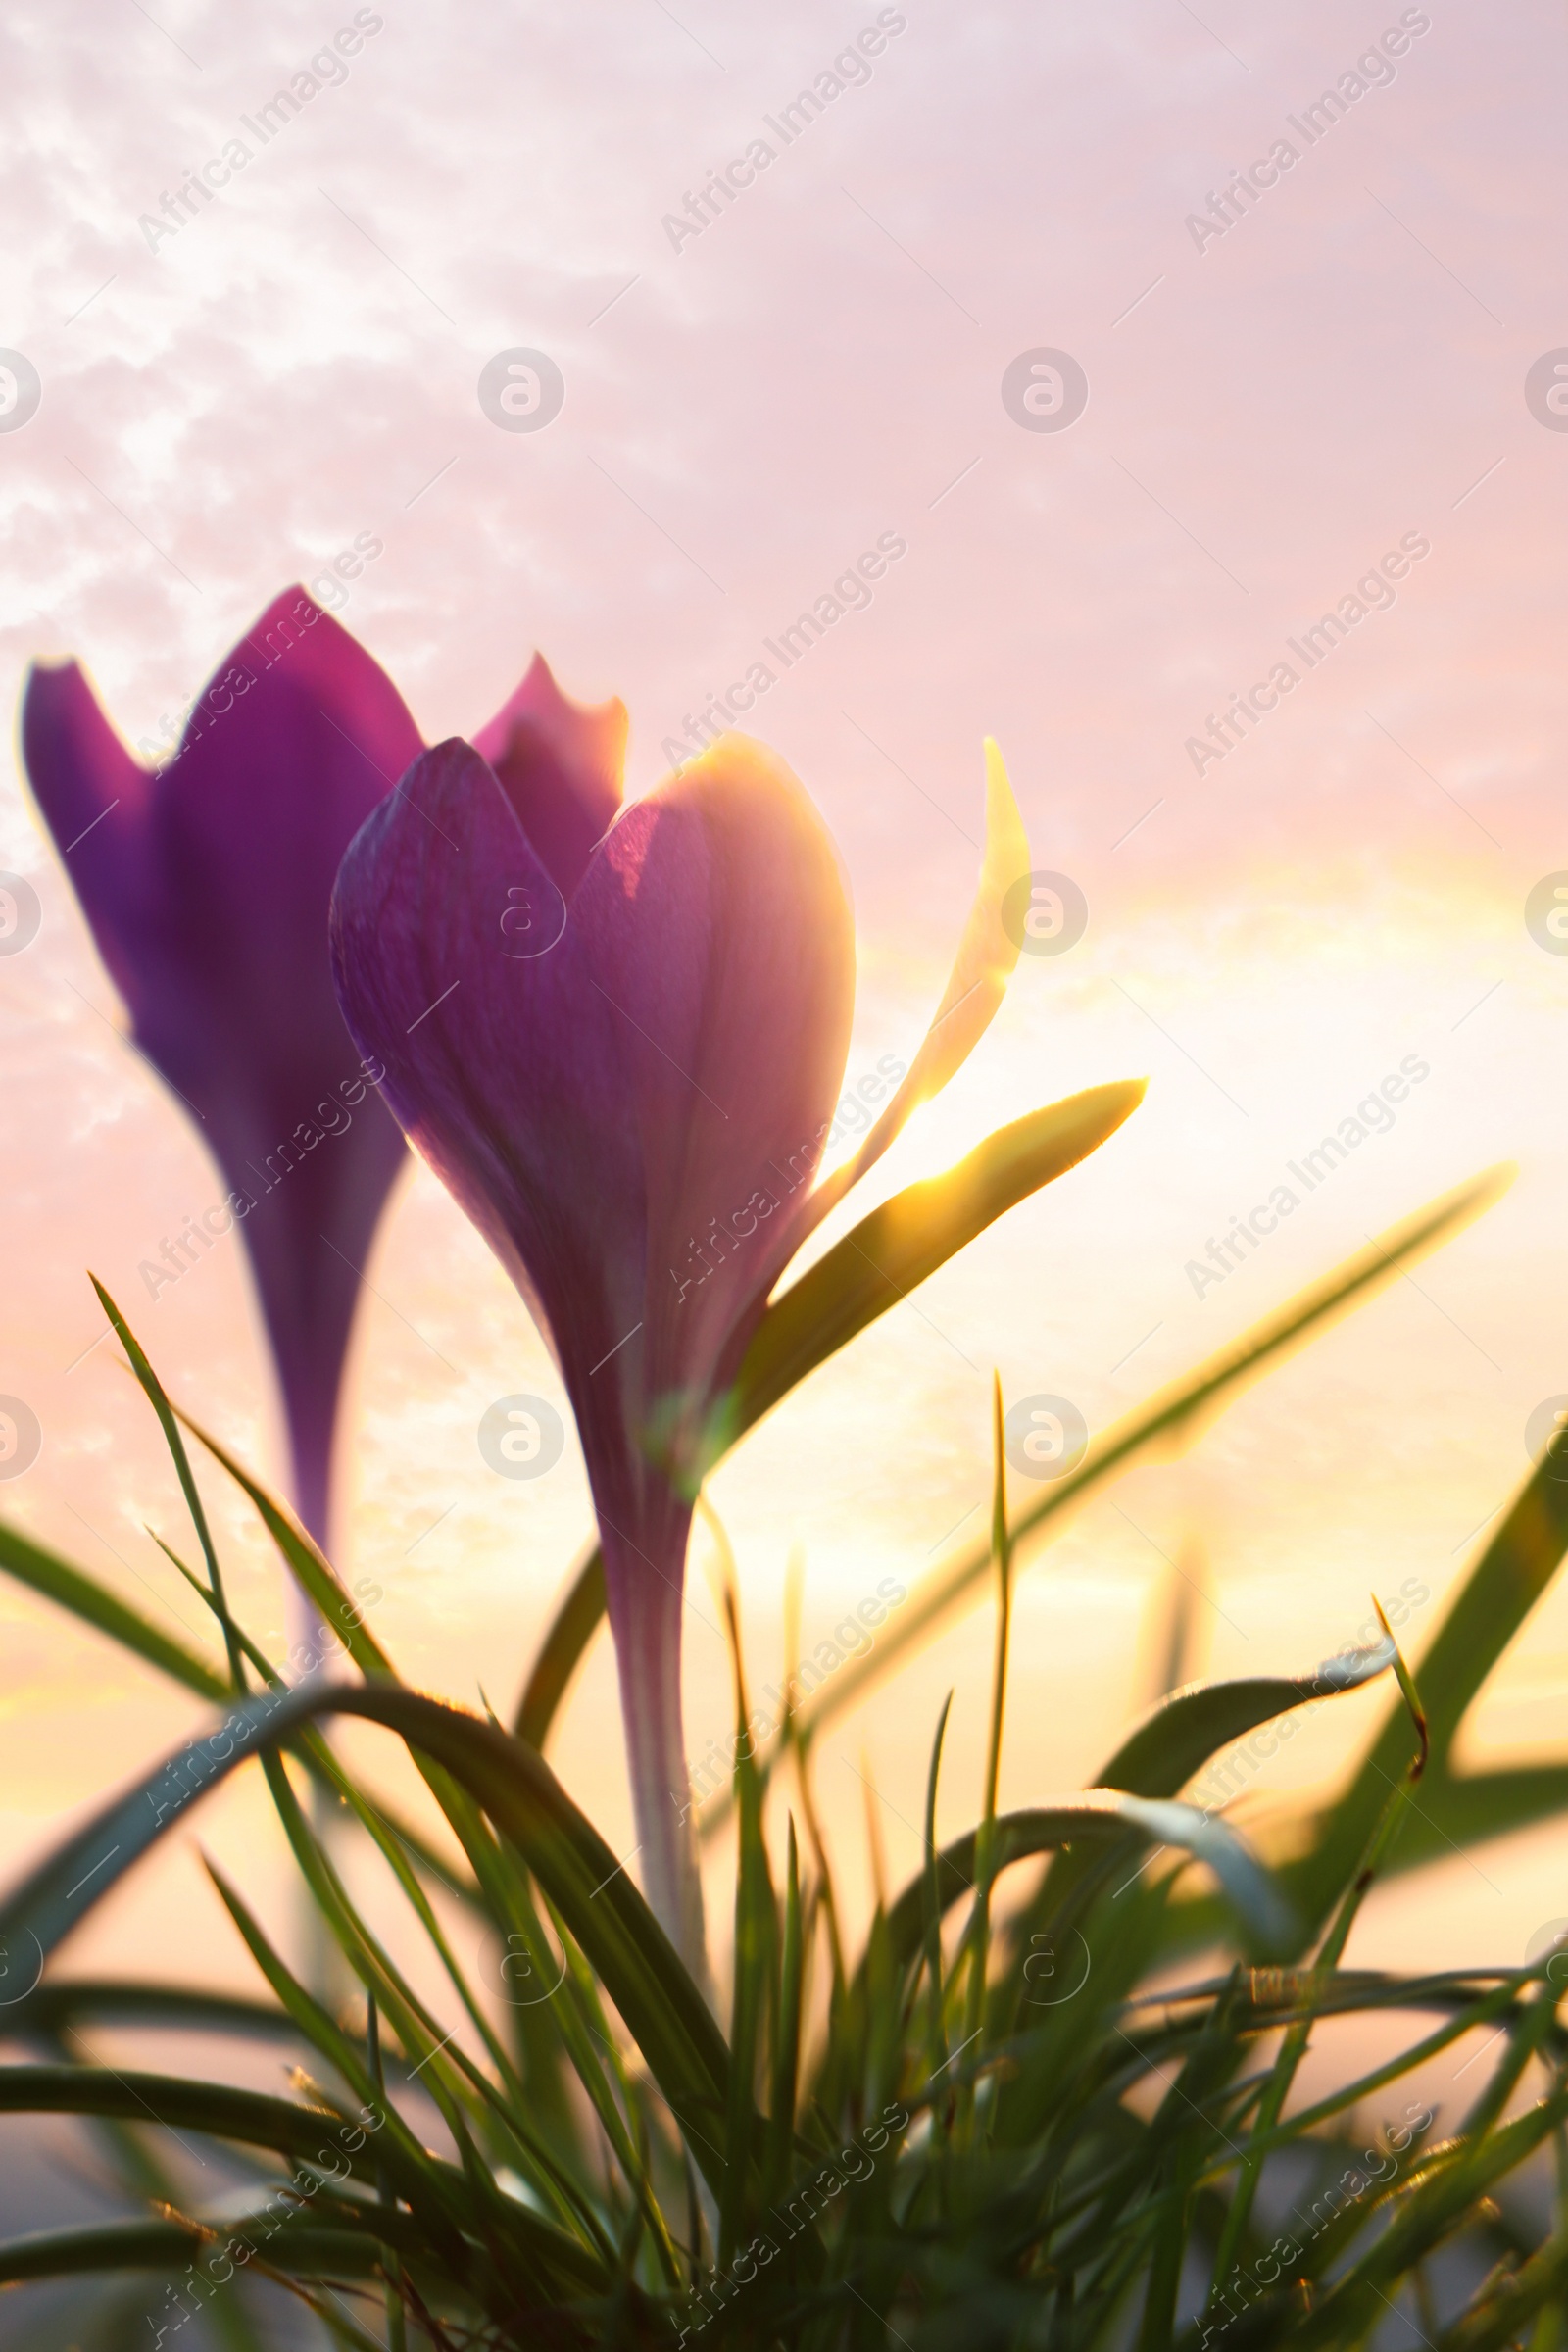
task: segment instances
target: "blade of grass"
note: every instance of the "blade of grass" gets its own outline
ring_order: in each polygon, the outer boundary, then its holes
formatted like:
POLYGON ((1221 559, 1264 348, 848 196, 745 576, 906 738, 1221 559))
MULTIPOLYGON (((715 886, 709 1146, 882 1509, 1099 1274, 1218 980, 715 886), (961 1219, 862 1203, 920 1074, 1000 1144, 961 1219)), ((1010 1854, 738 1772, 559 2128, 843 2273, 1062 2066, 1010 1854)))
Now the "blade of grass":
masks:
MULTIPOLYGON (((1339 1317, 1386 1287, 1408 1266, 1472 1222, 1497 1200, 1513 1179, 1513 1168, 1501 1166, 1466 1182, 1396 1226, 1184 1376, 1092 1441, 1084 1461, 1013 1519, 1008 1535, 1015 1555, 1039 1533, 1064 1518, 1133 1461, 1161 1446, 1179 1453, 1264 1370, 1274 1368, 1339 1317)), ((992 1562, 989 1541, 927 1576, 882 1632, 875 1648, 849 1660, 802 1705, 798 1730, 808 1734, 853 1705, 960 1608, 971 1605, 992 1562)), ((725 1816, 721 1798, 704 1810, 703 1837, 713 1836, 725 1816)), ((1568 1482, 1560 1482, 1564 1512, 1568 1514, 1568 1482)))
MULTIPOLYGON (((407 2352, 406 2311, 402 2287, 402 2264, 394 2253, 385 2272, 385 2314, 387 2329, 387 2352, 407 2352)), ((385 2104, 385 2081, 380 2049, 378 2005, 372 1990, 367 1995, 367 2069, 374 2096, 385 2104)), ((376 2191, 384 2214, 396 2216, 397 2202, 384 2164, 377 2168, 376 2191)))
MULTIPOLYGON (((302 1724, 329 1714, 358 1715, 396 1732, 416 1753, 440 1767, 491 1820, 545 1889, 614 2002, 674 2114, 702 2136, 700 2163, 720 2173, 710 2135, 727 2101, 728 2055, 710 2009, 623 1867, 535 1752, 480 1720, 388 1682, 360 1685, 318 1685, 236 1702, 216 1739, 176 1751, 175 1762, 197 1759, 196 1783, 179 1801, 193 1801, 224 1777, 255 1743, 274 1745, 302 1724)), ((46 1955, 168 1829, 179 1809, 168 1803, 160 1816, 153 1800, 173 1767, 169 1762, 60 1843, 0 1905, 0 1936, 37 1942, 46 1955)))
MULTIPOLYGON (((945 1174, 910 1186, 866 1217, 768 1307, 750 1345, 733 1389, 708 1434, 705 1465, 710 1469, 739 1439, 822 1362, 904 1298, 1005 1211, 1074 1166, 1112 1135, 1143 1100, 1147 1081, 1106 1084, 1037 1111, 1000 1130, 945 1174)), ((603 1619, 606 1605, 602 1554, 594 1544, 575 1569, 537 1656, 514 1720, 517 1735, 542 1748, 575 1667, 603 1619)))
POLYGON ((799 2081, 804 1975, 803 1931, 798 1850, 794 1820, 788 1818, 784 1930, 770 2096, 770 2113, 763 2196, 769 2206, 781 2200, 789 2184, 799 2081))
MULTIPOLYGON (((917 1886, 919 1937, 923 1941, 927 1989, 927 2033, 929 2061, 933 2078, 948 2066, 950 2055, 947 2042, 941 1923, 945 1912, 939 1870, 940 1857, 936 1837, 936 1810, 942 1751, 955 1692, 950 1690, 943 1703, 934 1736, 927 1784, 924 1823, 924 1866, 917 1886)), ((973 1880, 960 1869, 959 1874, 970 1885, 973 1880)), ((893 1939, 895 1954, 900 1949, 896 1936, 893 1939)), ((972 1871, 972 1838, 969 1857, 972 1871)))
MULTIPOLYGON (((963 2047, 968 2048, 981 2039, 985 2019, 987 1970, 990 1946, 990 1901, 995 1860, 995 1838, 1011 1618, 1011 1549, 1006 1511, 1005 1460, 1003 1398, 1000 1376, 993 1375, 993 1444, 994 1447, 992 1551, 997 1583, 997 1630, 982 1813, 975 1840, 975 1886, 968 1937, 968 1971, 963 2047)), ((954 2132, 960 2145, 964 2142, 973 2119, 973 2094, 966 2091, 959 2101, 954 2132)))
POLYGON ((396 1677, 392 1662, 364 1622, 364 1610, 357 1606, 324 1555, 295 1516, 204 1427, 180 1408, 170 1408, 250 1498, 291 1572, 362 1673, 368 1677, 396 1677))
POLYGON ((0 1568, 25 1587, 69 1612, 201 1696, 221 1699, 231 1688, 230 1680, 177 1641, 164 1634, 89 1575, 15 1529, 0 1523, 0 1568))
POLYGON ((207 1568, 210 1592, 225 1637, 233 1690, 243 1692, 246 1688, 244 1672, 228 1612, 220 1565, 204 1509, 173 1410, 148 1359, 110 1294, 96 1276, 89 1274, 96 1295, 124 1349, 132 1371, 157 1415, 178 1478, 207 1568))
POLYGON ((737 1730, 734 1770, 739 1809, 724 2188, 720 2199, 719 2267, 726 2268, 733 2258, 747 2223, 755 2181, 758 2129, 753 2093, 761 2026, 772 1968, 776 1909, 762 1830, 760 1782, 751 1752, 750 1718, 733 1556, 714 1514, 706 1512, 718 1537, 723 1564, 722 1601, 732 1670, 737 1730))
MULTIPOLYGON (((1395 1671, 1417 1743, 1402 1778, 1391 1790, 1361 1864, 1345 1895, 1310 1976, 1308 1995, 1301 2015, 1285 2034, 1270 2080, 1258 2106, 1252 2139, 1265 2138, 1277 2125, 1308 2045, 1318 2013, 1319 1987, 1326 1988, 1338 1968, 1358 1912, 1399 1830, 1430 1754, 1429 1729, 1421 1699, 1376 1594, 1372 1599, 1387 1640, 1394 1644, 1395 1671)), ((1247 2229, 1262 2173, 1263 2157, 1253 2152, 1244 2161, 1215 2257, 1210 2292, 1211 2309, 1222 2291, 1247 2229)))
POLYGON ((530 1673, 518 1705, 514 1728, 517 1738, 542 1750, 574 1672, 605 1615, 607 1603, 602 1551, 596 1541, 590 1544, 571 1572, 564 1598, 558 1605, 530 1673))

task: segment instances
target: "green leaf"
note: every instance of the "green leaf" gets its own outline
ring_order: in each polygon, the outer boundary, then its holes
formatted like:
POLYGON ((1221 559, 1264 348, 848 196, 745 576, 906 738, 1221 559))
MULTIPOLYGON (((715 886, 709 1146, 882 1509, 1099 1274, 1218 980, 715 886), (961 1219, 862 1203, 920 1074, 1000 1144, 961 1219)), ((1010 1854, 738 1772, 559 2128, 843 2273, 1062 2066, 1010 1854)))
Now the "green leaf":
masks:
POLYGON ((96 1294, 126 1353, 134 1376, 149 1399, 160 1422, 207 1565, 210 1594, 225 1636, 233 1689, 243 1691, 245 1684, 239 1653, 229 1620, 221 1574, 205 1512, 172 1408, 153 1368, 107 1289, 95 1275, 88 1274, 96 1294))
POLYGON ((330 1631, 334 1632, 362 1673, 369 1677, 396 1677, 390 1659, 363 1621, 364 1615, 318 1545, 291 1512, 200 1424, 177 1407, 177 1417, 238 1484, 256 1507, 286 1563, 330 1631))
POLYGON ((907 1187, 869 1214, 771 1303, 757 1329, 740 1368, 726 1415, 726 1448, 822 1362, 913 1290, 1004 1213, 1082 1161, 1120 1127, 1145 1098, 1147 1080, 1104 1084, 1036 1111, 997 1131, 950 1170, 907 1187))
POLYGON ((571 1678, 605 1615, 607 1603, 602 1551, 595 1541, 574 1568, 565 1594, 557 1609, 532 1668, 514 1720, 515 1737, 542 1750, 571 1678))
POLYGON ((70 2026, 92 2023, 184 2033, 198 2032, 252 2038, 298 2041, 297 2028, 282 2009, 269 2003, 188 1987, 147 1982, 81 1979, 43 1983, 7 2010, 6 2032, 57 2035, 70 2026))
MULTIPOLYGON (((1384 1288, 1416 1259, 1447 1240, 1491 1206, 1513 1180, 1513 1168, 1503 1166, 1470 1180, 1396 1225, 1200 1364, 1093 1440, 1083 1462, 1011 1522, 1014 1548, 1066 1517, 1134 1460, 1158 1449, 1178 1454, 1263 1371, 1275 1368, 1336 1318, 1384 1288)), ((973 1605, 991 1566, 989 1540, 928 1577, 881 1632, 874 1648, 848 1662, 798 1710, 797 1736, 806 1736, 823 1721, 851 1706, 959 1608, 973 1605)), ((724 1815, 721 1801, 704 1809, 703 1834, 711 1835, 724 1815)))
POLYGON ((0 1568, 21 1583, 65 1609, 204 1697, 222 1699, 231 1688, 226 1676, 147 1621, 92 1577, 0 1521, 0 1568))
MULTIPOLYGON (((1131 1833, 1146 1843, 1184 1848, 1213 1871, 1252 1935, 1265 1946, 1277 1945, 1295 1927, 1272 1876, 1228 1825, 1186 1804, 1141 1798, 1112 1788, 1096 1788, 1059 1803, 999 1816, 995 1824, 995 1867, 997 1875, 1018 1860, 1081 1840, 1100 1841, 1121 1838, 1131 1833)), ((937 1901, 943 1911, 973 1889, 976 1831, 969 1831, 941 1851, 934 1873, 924 1871, 906 1886, 888 1914, 891 1946, 898 1965, 907 1968, 922 1951, 934 1879, 937 1901)))
MULTIPOLYGON (((334 2111, 235 2087, 142 2071, 63 2064, 59 2066, 0 2066, 0 2114, 52 2113, 113 2118, 129 2123, 189 2131, 297 2158, 315 2159, 324 2136, 346 2120, 334 2111)), ((361 2150, 338 2149, 356 2177, 372 2180, 380 2152, 368 2139, 361 2150)), ((419 2181, 409 2180, 406 2166, 398 2182, 403 2194, 419 2193, 419 2181)))
MULTIPOLYGON (((1568 1481, 1549 1454, 1534 1470, 1449 1604, 1417 1669, 1431 1738, 1431 1758, 1393 1865, 1403 1868, 1432 1852, 1434 1824, 1462 1844, 1511 1829, 1559 1807, 1568 1784, 1568 1768, 1557 1764, 1466 1777, 1452 1771, 1453 1745, 1475 1696, 1550 1583, 1568 1545, 1568 1481)), ((1347 1791, 1324 1817, 1313 1852, 1290 1873, 1304 1919, 1322 1917, 1369 1834, 1392 1782, 1402 1773, 1408 1750, 1408 1724, 1402 1703, 1392 1707, 1347 1791)))
POLYGON ((1175 1796, 1219 1749, 1297 1706, 1356 1689, 1388 1670, 1394 1658, 1392 1643, 1381 1642, 1368 1649, 1339 1654, 1302 1677, 1246 1678, 1190 1687, 1163 1699, 1128 1737, 1097 1776, 1100 1785, 1152 1797, 1175 1796))
POLYGON ((256 1746, 275 1744, 304 1723, 328 1714, 358 1715, 395 1731, 416 1754, 438 1765, 489 1818, 537 1879, 619 2011, 662 2095, 692 2138, 697 2161, 718 2180, 723 2165, 710 2138, 727 2098, 728 2054, 711 2013, 618 1858, 575 1806, 537 1753, 489 1724, 391 1683, 312 1686, 286 1693, 270 1690, 234 1705, 213 1735, 187 1743, 131 1791, 112 1801, 31 1872, 0 1906, 0 1936, 9 1949, 50 1952, 176 1819, 256 1746))
MULTIPOLYGON (((48 2230, 0 2243, 0 2285, 95 2273, 147 2270, 177 2273, 189 2266, 208 2236, 200 2228, 182 2222, 134 2220, 48 2230)), ((284 2222, 268 2244, 267 2266, 302 2274, 364 2277, 373 2275, 379 2258, 379 2241, 369 2226, 374 2210, 368 2208, 366 2229, 325 2228, 306 2222, 284 2222)), ((248 2226, 255 2227, 257 2216, 222 2223, 217 2240, 243 2239, 248 2226)))
MULTIPOLYGON (((1030 1114, 999 1130, 944 1174, 909 1186, 862 1220, 766 1309, 710 1434, 710 1467, 819 1364, 897 1303, 1005 1211, 1080 1162, 1116 1131, 1144 1099, 1146 1080, 1102 1085, 1030 1114)), ((516 1735, 541 1748, 572 1673, 605 1615, 603 1556, 595 1545, 576 1569, 535 1662, 515 1719, 516 1735)))

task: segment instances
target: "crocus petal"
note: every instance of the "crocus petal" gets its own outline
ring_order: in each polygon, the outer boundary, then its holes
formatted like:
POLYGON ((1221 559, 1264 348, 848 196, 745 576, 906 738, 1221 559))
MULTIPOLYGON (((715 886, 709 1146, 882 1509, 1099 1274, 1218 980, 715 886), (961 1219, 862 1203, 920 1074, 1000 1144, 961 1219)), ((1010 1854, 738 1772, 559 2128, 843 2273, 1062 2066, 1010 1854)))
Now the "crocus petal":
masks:
POLYGON ((881 1115, 855 1153, 816 1188, 797 1239, 804 1240, 891 1145, 916 1108, 939 1092, 966 1059, 998 1010, 1020 953, 1020 943, 1010 937, 1002 920, 1003 904, 1009 889, 1029 872, 1029 846, 1000 749, 991 737, 985 743, 988 828, 978 887, 939 1008, 907 1073, 881 1115))
POLYGON ((836 854, 812 803, 783 761, 746 736, 729 735, 637 802, 608 839, 583 893, 583 913, 594 925, 597 981, 619 1016, 647 1177, 647 1332, 642 1373, 651 1401, 705 1398, 750 1336, 749 1316, 793 1251, 845 1068, 854 1000, 854 924, 836 854), (612 882, 622 906, 607 908, 599 894, 612 882))
POLYGON ((365 1050, 386 1065, 385 1096, 408 1133, 489 1239, 533 1307, 571 1396, 599 1516, 646 1885, 662 1919, 694 1959, 700 1952, 700 1903, 692 1858, 678 1690, 682 1584, 692 1503, 670 1455, 686 1422, 697 1428, 793 1240, 842 1077, 853 993, 853 929, 833 848, 802 787, 763 748, 731 736, 628 810, 594 851, 568 908, 523 829, 505 786, 469 747, 450 742, 416 762, 345 857, 333 903, 332 951, 344 1015, 365 1050))
POLYGON ((22 730, 29 777, 132 1020, 136 1042, 193 1110, 230 1187, 229 1214, 241 1221, 285 1398, 301 1515, 322 1536, 335 1403, 361 1270, 385 1195, 402 1160, 402 1139, 361 1075, 332 992, 324 932, 331 885, 346 843, 421 746, 412 717, 378 664, 300 589, 279 597, 219 668, 196 704, 177 756, 150 775, 119 748, 78 671, 37 671, 28 686, 22 730), (81 822, 95 800, 102 818, 83 834, 81 822))
POLYGON ((608 829, 620 807, 627 725, 625 706, 615 697, 599 706, 583 706, 563 695, 542 656, 536 655, 523 680, 493 719, 472 738, 472 746, 497 774, 530 842, 564 898, 573 897, 594 847, 608 829))
POLYGON ((613 1010, 591 983, 591 953, 574 906, 571 919, 494 774, 469 745, 453 738, 419 759, 356 838, 344 858, 332 902, 331 955, 343 1014, 364 1051, 384 1064, 383 1096, 408 1135, 490 1242, 525 1297, 579 1406, 585 1451, 613 1459, 628 1447, 614 1380, 592 1385, 593 1366, 642 1319, 644 1227, 641 1154, 625 1109, 627 1085, 613 1010), (511 921, 518 912, 536 918, 543 951, 531 954, 535 933, 511 921))
POLYGON ((32 667, 25 687, 21 720, 24 757, 31 787, 76 888, 106 964, 123 994, 133 973, 126 961, 123 935, 127 915, 146 900, 144 822, 152 779, 126 750, 105 716, 82 670, 74 661, 32 667))

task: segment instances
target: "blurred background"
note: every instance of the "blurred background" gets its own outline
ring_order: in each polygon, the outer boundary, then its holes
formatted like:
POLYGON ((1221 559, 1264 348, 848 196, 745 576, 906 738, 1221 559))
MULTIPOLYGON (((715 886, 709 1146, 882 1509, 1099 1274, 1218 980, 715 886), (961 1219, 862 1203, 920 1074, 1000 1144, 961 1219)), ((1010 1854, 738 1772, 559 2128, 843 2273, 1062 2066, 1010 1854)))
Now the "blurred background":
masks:
MULTIPOLYGON (((785 1565, 803 1554, 808 1650, 885 1577, 909 1586, 985 1523, 992 1366, 1009 1396, 1065 1396, 1098 1429, 1429 1197, 1502 1158, 1520 1178, 1487 1219, 1239 1402, 1185 1462, 1138 1471, 1029 1560, 1020 1582, 1004 1802, 1088 1781, 1157 1684, 1175 1562, 1194 1584, 1186 1671, 1298 1671, 1356 1637, 1376 1592, 1422 1591, 1405 1631, 1416 1658, 1481 1534, 1527 1471, 1530 1416, 1568 1388, 1562 1073, 1568 960, 1530 895, 1568 865, 1561 631, 1568 422, 1550 396, 1568 353, 1561 14, 1138 0, 1094 11, 642 0, 485 9, 24 0, 5 28, 1 686, 13 709, 30 659, 78 655, 129 744, 163 757, 204 682, 279 588, 304 580, 392 673, 428 740, 478 728, 541 648, 569 693, 626 699, 634 792, 698 747, 691 723, 758 662, 773 674, 747 722, 792 761, 834 830, 856 896, 861 976, 847 1083, 913 1051, 939 997, 976 877, 986 732, 1004 749, 1039 866, 1077 884, 1089 921, 1066 953, 1028 957, 971 1063, 855 1197, 851 1215, 1031 1107, 1100 1080, 1149 1073, 1148 1103, 1103 1152, 1006 1218, 793 1397, 718 1473, 711 1496, 736 1548, 754 1675, 780 1673, 785 1565), (1397 1071, 1425 1073, 1311 1192, 1287 1173, 1397 1071), (1300 1204, 1220 1280, 1208 1247, 1284 1184, 1300 1204), (863 603, 833 586, 877 544, 902 544, 863 603), (541 404, 501 407, 514 353, 532 358, 541 404), (1226 713, 1273 671, 1276 706, 1249 722, 1226 713), (230 178, 209 201, 179 190, 225 153, 230 178), (776 648, 805 612, 822 633, 787 664, 776 648)), ((0 1509, 172 1627, 197 1610, 145 1530, 185 1541, 180 1499, 154 1422, 101 1336, 89 1265, 121 1300, 169 1387, 267 1475, 281 1475, 280 1428, 240 1246, 230 1237, 153 1299, 139 1268, 224 1190, 183 1109, 123 1041, 121 1009, 12 761, 0 783, 0 865, 36 892, 37 931, 0 956, 0 1097, 5 1108, 0 1389, 36 1414, 42 1445, 0 1509)), ((410 1165, 367 1271, 345 1426, 341 1568, 374 1588, 373 1629, 413 1681, 508 1713, 590 1516, 575 1442, 546 1478, 498 1478, 476 1442, 485 1408, 520 1391, 566 1404, 521 1302, 433 1178, 410 1165)), ((166 1685, 17 1590, 0 1586, 0 1864, 9 1874, 196 1718, 166 1685)), ((820 1797, 838 1866, 864 1896, 870 1816, 895 1883, 914 1866, 927 1747, 943 1693, 957 1686, 943 1800, 955 1830, 978 1803, 991 1627, 981 1608, 821 1742, 820 1797)), ((208 1803, 70 1948, 73 1967, 252 1983, 199 1866, 203 1844, 280 1903, 283 1867, 258 1783, 208 1803)), ((1552 1832, 1384 1889, 1358 1931, 1358 1957, 1510 1962, 1568 1900, 1552 1832)), ((1558 1751, 1568 1692, 1568 1603, 1540 1609, 1469 1726, 1476 1758, 1558 1751)), ((574 1687, 555 1760, 618 1852, 632 1843, 608 1642, 574 1687)), ((692 1757, 728 1729, 727 1674, 698 1535, 686 1626, 692 1757)), ((1258 1794, 1329 1780, 1386 1703, 1381 1690, 1324 1711, 1257 1776, 1258 1794)), ((260 1527, 207 1481, 240 1613, 280 1630, 282 1588, 260 1527)))

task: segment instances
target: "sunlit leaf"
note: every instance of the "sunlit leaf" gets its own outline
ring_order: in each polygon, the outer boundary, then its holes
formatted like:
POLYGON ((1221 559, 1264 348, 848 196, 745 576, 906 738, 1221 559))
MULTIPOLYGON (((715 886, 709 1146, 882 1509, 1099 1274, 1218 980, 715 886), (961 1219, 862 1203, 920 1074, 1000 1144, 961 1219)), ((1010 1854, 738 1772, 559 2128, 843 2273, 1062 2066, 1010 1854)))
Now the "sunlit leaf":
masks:
MULTIPOLYGON (((1275 1944, 1290 1932, 1293 1924, 1271 1874, 1227 1824, 1186 1804, 1142 1798, 1111 1788, 1095 1788, 1054 1804, 998 1816, 996 1824, 997 1873, 1019 1860, 1083 1840, 1101 1842, 1136 1836, 1143 1843, 1185 1849, 1212 1870, 1249 1929, 1263 1945, 1275 1944)), ((892 1948, 899 1965, 908 1966, 921 1950, 930 1896, 928 1874, 924 1872, 902 1892, 888 1914, 892 1948)), ((948 1844, 936 1859, 936 1897, 943 1911, 974 1889, 975 1831, 948 1844)))
MULTIPOLYGON (((1030 1114, 994 1134, 946 1173, 910 1186, 870 1213, 767 1307, 710 1434, 710 1467, 809 1373, 909 1293, 1005 1211, 1077 1164, 1114 1133, 1143 1100, 1146 1081, 1102 1085, 1030 1114)), ((542 1747, 570 1677, 605 1614, 603 1557, 595 1545, 580 1562, 556 1612, 530 1675, 514 1723, 518 1736, 542 1747)))
POLYGON ((0 1523, 0 1569, 204 1697, 222 1698, 231 1687, 226 1675, 142 1617, 85 1572, 76 1568, 15 1529, 0 1523))
MULTIPOLYGON (((1021 1548, 1043 1530, 1054 1529, 1136 1459, 1181 1451, 1259 1375, 1274 1368, 1339 1317, 1382 1289, 1418 1258, 1450 1238, 1494 1203, 1512 1181, 1514 1170, 1498 1167, 1467 1182, 1387 1232, 1200 1364, 1092 1440, 1083 1462, 1011 1520, 1011 1543, 1021 1548)), ((799 1710, 798 1729, 804 1733, 857 1702, 955 1613, 979 1599, 992 1555, 986 1542, 925 1578, 880 1632, 874 1648, 847 1661, 799 1710)), ((705 1809, 704 1830, 716 1829, 722 1808, 716 1803, 705 1809)))
POLYGON ((360 1686, 317 1685, 236 1702, 214 1734, 188 1743, 65 1840, 0 1904, 0 1936, 10 1951, 36 1948, 45 1958, 194 1801, 264 1742, 275 1743, 303 1723, 336 1713, 362 1716, 397 1732, 419 1756, 433 1760, 484 1811, 536 1877, 620 2012, 662 2094, 698 2142, 697 2161, 723 2170, 708 2138, 727 2094, 727 2055, 711 2013, 618 1858, 572 1802, 536 1752, 480 1720, 390 1683, 360 1686))

